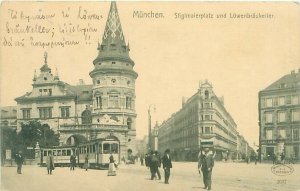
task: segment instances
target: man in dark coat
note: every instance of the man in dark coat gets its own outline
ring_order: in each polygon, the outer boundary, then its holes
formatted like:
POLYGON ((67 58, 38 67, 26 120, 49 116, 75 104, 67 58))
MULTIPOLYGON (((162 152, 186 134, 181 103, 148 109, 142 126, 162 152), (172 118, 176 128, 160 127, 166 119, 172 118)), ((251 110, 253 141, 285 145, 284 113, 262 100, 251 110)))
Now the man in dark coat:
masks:
POLYGON ((159 158, 157 152, 153 153, 155 152, 152 152, 150 163, 151 179, 152 181, 156 175, 156 173, 158 174, 159 178, 160 180, 161 178, 158 168, 159 166, 159 158))
POLYGON ((212 169, 214 165, 214 159, 213 154, 210 154, 209 152, 209 148, 205 148, 204 151, 205 154, 202 154, 202 153, 200 150, 201 154, 199 158, 198 165, 198 167, 202 169, 201 170, 203 175, 204 188, 210 190, 211 190, 211 181, 212 169))
POLYGON ((157 157, 158 161, 157 164, 157 168, 155 170, 155 174, 157 174, 159 178, 160 181, 161 179, 161 175, 159 169, 161 166, 161 157, 159 153, 157 152, 159 151, 156 151, 154 152, 156 157, 157 157))
POLYGON ((17 173, 20 174, 21 174, 22 167, 23 161, 24 163, 24 158, 22 154, 22 150, 21 152, 20 150, 18 154, 16 154, 15 159, 17 166, 17 173))
POLYGON ((76 157, 73 153, 70 157, 70 170, 74 170, 74 169, 76 165, 76 157))
POLYGON ((170 154, 170 150, 168 148, 165 152, 165 153, 162 159, 163 167, 165 174, 165 184, 169 184, 170 170, 171 167, 172 169, 172 164, 170 155, 168 154, 170 154))

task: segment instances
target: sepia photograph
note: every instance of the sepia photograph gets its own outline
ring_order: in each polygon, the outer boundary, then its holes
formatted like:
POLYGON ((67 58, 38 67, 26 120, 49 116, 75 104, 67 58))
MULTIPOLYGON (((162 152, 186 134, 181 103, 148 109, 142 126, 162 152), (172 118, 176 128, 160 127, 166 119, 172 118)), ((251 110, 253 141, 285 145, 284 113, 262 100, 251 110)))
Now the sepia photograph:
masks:
POLYGON ((287 1, 283 2, 165 1, 2 1, 0 9, 0 110, 1 149, 0 190, 7 191, 73 190, 128 191, 153 190, 172 191, 214 190, 219 191, 300 191, 300 2, 287 1))

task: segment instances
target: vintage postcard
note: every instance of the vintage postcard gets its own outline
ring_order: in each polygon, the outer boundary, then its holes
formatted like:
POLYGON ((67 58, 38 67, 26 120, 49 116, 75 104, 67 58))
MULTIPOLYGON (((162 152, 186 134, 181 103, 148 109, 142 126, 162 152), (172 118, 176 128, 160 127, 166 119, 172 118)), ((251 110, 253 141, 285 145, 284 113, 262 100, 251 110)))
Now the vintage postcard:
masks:
POLYGON ((0 10, 1 28, 0 72, 1 80, 0 120, 1 136, 1 191, 80 190, 130 191, 146 190, 184 190, 300 191, 300 7, 298 2, 179 2, 69 1, 63 2, 47 1, 17 2, 3 1, 0 10))

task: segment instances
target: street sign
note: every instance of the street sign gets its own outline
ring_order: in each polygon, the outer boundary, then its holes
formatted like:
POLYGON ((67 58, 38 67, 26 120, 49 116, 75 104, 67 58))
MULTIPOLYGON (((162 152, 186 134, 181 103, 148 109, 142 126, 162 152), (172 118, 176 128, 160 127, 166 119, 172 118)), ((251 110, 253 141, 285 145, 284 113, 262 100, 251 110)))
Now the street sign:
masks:
POLYGON ((11 157, 11 149, 6 149, 6 155, 5 155, 7 160, 13 159, 11 157))

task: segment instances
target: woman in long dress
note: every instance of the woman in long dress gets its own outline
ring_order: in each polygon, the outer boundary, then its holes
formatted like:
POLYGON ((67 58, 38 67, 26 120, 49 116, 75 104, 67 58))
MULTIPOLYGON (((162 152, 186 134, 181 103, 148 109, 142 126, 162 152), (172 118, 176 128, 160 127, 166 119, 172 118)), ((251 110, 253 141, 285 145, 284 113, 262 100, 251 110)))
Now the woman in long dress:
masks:
POLYGON ((112 154, 109 158, 110 161, 109 166, 108 172, 108 176, 116 176, 116 169, 115 165, 114 161, 115 162, 112 154))

